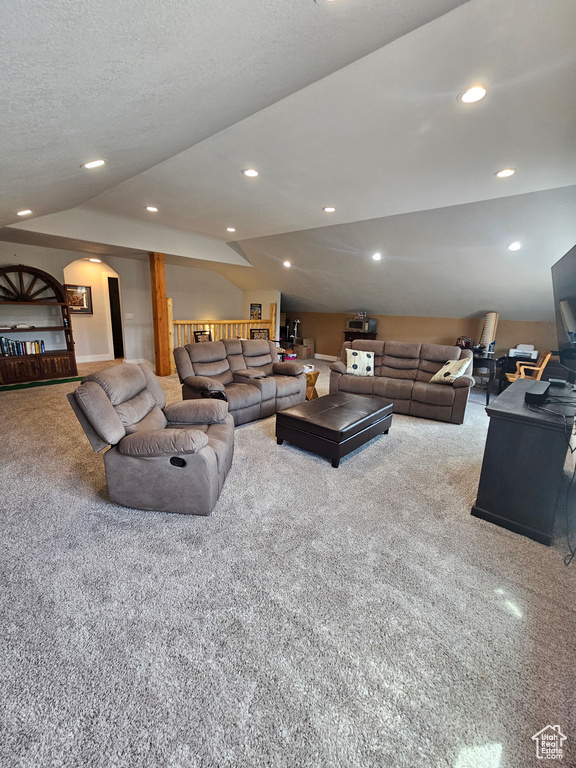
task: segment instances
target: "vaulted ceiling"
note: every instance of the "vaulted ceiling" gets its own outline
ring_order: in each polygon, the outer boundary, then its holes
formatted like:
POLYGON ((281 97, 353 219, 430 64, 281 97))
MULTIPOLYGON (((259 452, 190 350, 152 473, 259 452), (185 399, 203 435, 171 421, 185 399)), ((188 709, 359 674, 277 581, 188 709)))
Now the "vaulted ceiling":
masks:
POLYGON ((286 309, 347 312, 361 307, 374 314, 472 316, 495 308, 510 319, 553 319, 550 268, 576 241, 576 4, 571 0, 267 0, 36 0, 29 4, 7 4, 0 29, 0 64, 3 73, 0 217, 1 239, 106 254, 134 254, 147 250, 165 250, 172 260, 217 270, 241 288, 269 287, 281 290, 286 309), (488 90, 485 98, 470 105, 457 100, 458 93, 479 82, 488 90), (89 172, 81 164, 102 157, 107 165, 89 172), (511 166, 517 172, 502 180, 494 172, 511 166), (256 167, 259 178, 247 179, 240 171, 256 167), (506 249, 513 240, 523 244, 515 254, 506 249), (33 210, 26 220, 16 215, 22 209, 33 210))

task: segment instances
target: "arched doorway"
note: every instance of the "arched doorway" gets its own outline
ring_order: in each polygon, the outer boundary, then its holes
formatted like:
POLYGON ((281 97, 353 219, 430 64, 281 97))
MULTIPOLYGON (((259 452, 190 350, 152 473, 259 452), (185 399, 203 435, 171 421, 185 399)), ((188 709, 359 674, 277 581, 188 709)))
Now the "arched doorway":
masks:
POLYGON ((63 269, 65 284, 90 287, 92 295, 92 313, 72 314, 71 318, 74 334, 77 361, 81 363, 113 360, 124 356, 120 284, 118 273, 103 261, 91 261, 89 257, 74 260, 63 269))

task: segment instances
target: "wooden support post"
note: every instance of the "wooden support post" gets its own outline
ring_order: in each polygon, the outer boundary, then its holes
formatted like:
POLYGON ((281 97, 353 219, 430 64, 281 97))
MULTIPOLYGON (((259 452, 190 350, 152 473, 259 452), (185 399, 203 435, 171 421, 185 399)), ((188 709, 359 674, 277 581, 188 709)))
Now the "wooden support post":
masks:
POLYGON ((168 313, 166 291, 164 254, 152 252, 149 256, 151 281, 151 292, 153 319, 156 375, 161 376, 166 376, 170 374, 169 338, 168 329, 168 313))
POLYGON ((271 303, 270 308, 270 339, 276 339, 276 327, 277 311, 277 307, 276 303, 271 303))
POLYGON ((168 326, 169 348, 170 375, 174 374, 176 370, 175 362, 173 353, 175 346, 174 329, 173 306, 173 302, 172 298, 168 298, 167 301, 168 326))

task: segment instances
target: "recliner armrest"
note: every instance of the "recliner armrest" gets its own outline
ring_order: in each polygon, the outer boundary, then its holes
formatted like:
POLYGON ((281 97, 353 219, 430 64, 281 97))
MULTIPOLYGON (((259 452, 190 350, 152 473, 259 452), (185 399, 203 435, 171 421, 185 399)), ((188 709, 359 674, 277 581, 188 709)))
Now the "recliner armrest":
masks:
POLYGON ((208 444, 208 436, 202 431, 195 429, 167 429, 137 432, 126 436, 119 442, 118 447, 119 452, 124 455, 139 457, 147 457, 162 456, 168 454, 193 454, 198 452, 208 444))
POLYGON ((294 362, 287 362, 279 362, 273 364, 273 372, 279 375, 298 376, 304 373, 304 369, 302 364, 294 362))
POLYGON ((346 365, 341 361, 337 361, 330 364, 330 370, 334 371, 338 373, 345 374, 346 372, 346 365))
POLYGON ((210 392, 219 391, 224 391, 225 387, 220 381, 204 376, 189 376, 184 379, 183 383, 193 389, 200 391, 210 392))
POLYGON ((222 400, 208 399, 203 399, 194 400, 185 400, 172 403, 166 406, 164 413, 170 425, 185 425, 221 423, 225 421, 228 410, 228 403, 222 400))

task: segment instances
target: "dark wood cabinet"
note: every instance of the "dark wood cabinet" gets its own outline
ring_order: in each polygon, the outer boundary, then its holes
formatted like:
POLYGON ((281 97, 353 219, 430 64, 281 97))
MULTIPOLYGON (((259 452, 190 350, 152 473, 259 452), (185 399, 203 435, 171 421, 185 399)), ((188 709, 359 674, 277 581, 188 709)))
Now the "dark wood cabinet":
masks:
POLYGON ((367 332, 346 330, 344 333, 344 341, 347 342, 353 341, 357 339, 362 339, 375 340, 377 335, 376 332, 367 332))
POLYGON ((525 402, 525 393, 535 382, 525 379, 519 379, 513 383, 486 408, 490 421, 476 503, 471 514, 547 545, 551 544, 555 518, 556 500, 573 426, 576 398, 571 386, 551 388, 550 397, 552 401, 542 408, 532 407, 525 402))
POLYGON ((77 375, 73 336, 70 320, 70 312, 64 288, 56 279, 44 271, 22 265, 4 267, 0 269, 0 325, 17 324, 19 307, 35 308, 37 315, 45 314, 46 318, 42 324, 22 328, 10 327, 0 328, 0 336, 11 340, 48 333, 54 338, 60 338, 61 348, 51 349, 35 354, 13 354, 5 347, 0 353, 0 383, 8 384, 56 378, 63 378, 77 375), (50 313, 50 308, 55 308, 57 320, 54 312, 50 313))

